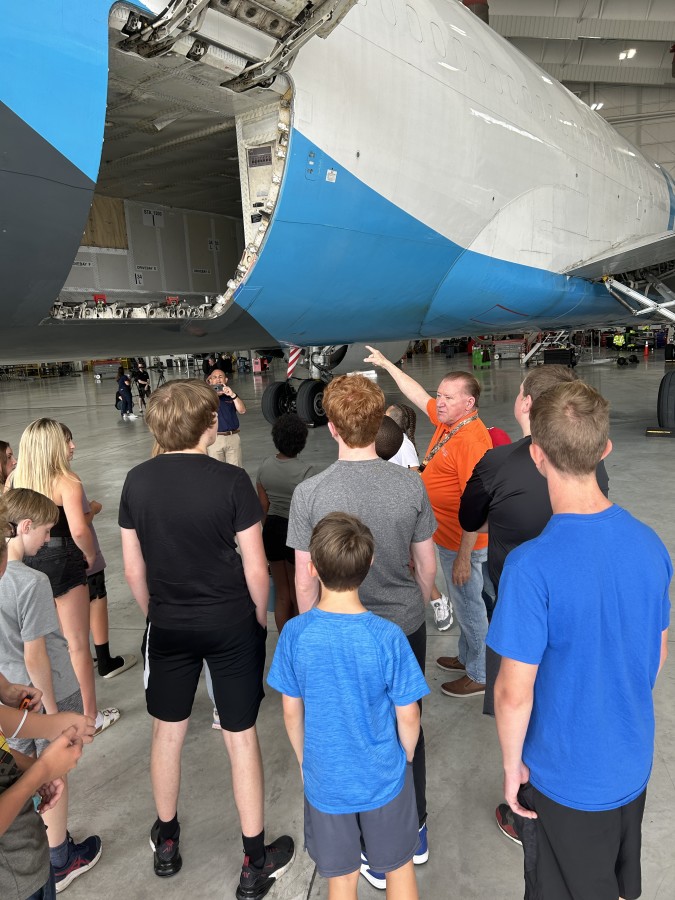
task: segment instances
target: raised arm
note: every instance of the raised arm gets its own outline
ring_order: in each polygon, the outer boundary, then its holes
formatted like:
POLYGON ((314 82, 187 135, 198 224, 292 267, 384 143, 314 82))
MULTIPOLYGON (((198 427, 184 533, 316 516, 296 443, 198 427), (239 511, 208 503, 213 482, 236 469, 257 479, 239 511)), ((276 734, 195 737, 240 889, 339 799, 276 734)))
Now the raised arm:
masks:
POLYGON ((364 361, 384 369, 389 373, 402 393, 426 414, 428 402, 432 397, 421 385, 391 362, 378 350, 370 346, 366 345, 371 354, 364 361))

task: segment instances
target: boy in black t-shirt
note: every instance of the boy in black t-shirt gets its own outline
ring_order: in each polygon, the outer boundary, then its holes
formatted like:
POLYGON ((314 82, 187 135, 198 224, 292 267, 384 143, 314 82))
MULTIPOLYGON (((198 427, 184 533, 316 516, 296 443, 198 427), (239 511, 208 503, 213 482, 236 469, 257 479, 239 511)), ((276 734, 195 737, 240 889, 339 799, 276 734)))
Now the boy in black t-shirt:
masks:
POLYGON ((149 623, 145 661, 147 710, 154 719, 151 758, 151 775, 158 816, 151 830, 155 874, 170 877, 180 870, 178 802, 181 752, 204 660, 209 665, 224 741, 231 762, 233 789, 241 823, 245 857, 236 897, 240 900, 255 900, 266 895, 274 881, 288 868, 294 856, 294 841, 285 835, 269 846, 264 844, 262 764, 255 723, 262 698, 269 580, 260 527, 261 507, 246 471, 208 457, 207 448, 217 436, 218 396, 208 385, 194 381, 173 381, 159 388, 148 401, 146 420, 161 453, 128 472, 119 508, 126 579, 149 623))

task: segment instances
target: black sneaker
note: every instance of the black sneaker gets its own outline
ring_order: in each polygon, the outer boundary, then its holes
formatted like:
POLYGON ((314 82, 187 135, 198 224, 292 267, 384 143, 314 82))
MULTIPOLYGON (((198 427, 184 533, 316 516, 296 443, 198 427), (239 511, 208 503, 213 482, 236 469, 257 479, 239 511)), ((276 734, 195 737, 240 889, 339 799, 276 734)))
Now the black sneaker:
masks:
POLYGON ((518 832, 517 827, 518 820, 523 821, 522 818, 513 813, 508 804, 502 803, 496 808, 495 813, 497 825, 500 831, 513 842, 522 846, 522 841, 518 832))
POLYGON ((180 825, 178 828, 174 839, 171 839, 161 842, 159 837, 160 827, 158 819, 151 828, 150 845, 154 853, 154 871, 157 876, 162 877, 169 877, 178 873, 182 867, 182 860, 179 850, 180 825))
POLYGON ((287 870, 293 861, 295 853, 294 840, 289 836, 284 835, 265 847, 266 857, 264 866, 260 869, 250 864, 249 856, 245 857, 241 873, 239 886, 236 891, 236 900, 257 900, 264 897, 277 881, 287 870))

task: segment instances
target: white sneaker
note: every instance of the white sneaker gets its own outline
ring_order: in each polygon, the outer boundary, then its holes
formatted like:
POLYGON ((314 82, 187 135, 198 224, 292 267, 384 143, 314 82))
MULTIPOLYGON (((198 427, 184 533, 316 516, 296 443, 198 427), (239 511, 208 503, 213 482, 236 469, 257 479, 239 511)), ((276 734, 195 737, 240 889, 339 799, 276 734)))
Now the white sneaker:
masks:
POLYGON ((217 709, 214 705, 213 712, 212 729, 220 731, 221 729, 219 714, 217 709))
POLYGON ((132 413, 127 414, 127 418, 132 419, 136 419, 139 417, 132 413))
POLYGON ((438 630, 442 632, 450 628, 453 623, 453 610, 452 605, 447 596, 443 594, 438 599, 430 601, 433 609, 435 624, 438 630))

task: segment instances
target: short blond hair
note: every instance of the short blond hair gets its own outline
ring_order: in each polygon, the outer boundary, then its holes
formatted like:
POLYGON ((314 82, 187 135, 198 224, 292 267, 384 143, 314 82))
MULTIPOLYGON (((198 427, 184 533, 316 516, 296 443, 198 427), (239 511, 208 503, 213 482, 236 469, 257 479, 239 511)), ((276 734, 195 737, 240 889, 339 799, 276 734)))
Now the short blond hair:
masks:
POLYGON ((364 448, 374 443, 384 415, 385 405, 384 394, 379 386, 363 375, 338 376, 328 384, 323 395, 323 405, 325 413, 346 445, 351 448, 364 448))
POLYGON ((578 380, 578 376, 574 370, 568 366, 557 364, 538 366, 530 371, 523 381, 522 386, 523 397, 530 396, 533 402, 546 391, 562 383, 571 383, 578 380))
POLYGON ((58 506, 47 496, 27 488, 11 488, 4 496, 7 516, 9 521, 16 524, 24 520, 31 520, 34 526, 40 526, 57 523, 59 516, 58 506))
POLYGON ((532 404, 530 419, 532 442, 541 448, 550 462, 558 471, 579 476, 594 472, 605 451, 609 437, 609 402, 593 388, 578 379, 570 383, 559 384, 542 393, 532 404))
POLYGON ((214 390, 203 382, 196 380, 176 380, 164 384, 153 393, 148 401, 145 416, 145 421, 162 452, 177 452, 193 449, 197 446, 204 432, 211 427, 218 410, 219 400, 214 390))

